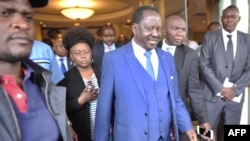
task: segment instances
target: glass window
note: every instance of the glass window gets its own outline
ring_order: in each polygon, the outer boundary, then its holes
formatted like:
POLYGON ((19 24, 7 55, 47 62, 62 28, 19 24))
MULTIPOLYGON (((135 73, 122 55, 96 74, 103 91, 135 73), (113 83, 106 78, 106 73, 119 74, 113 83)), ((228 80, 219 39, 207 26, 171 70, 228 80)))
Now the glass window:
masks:
POLYGON ((239 14, 241 17, 240 21, 237 26, 237 29, 243 32, 248 33, 248 31, 249 23, 248 25, 249 19, 249 12, 245 12, 245 11, 249 11, 249 7, 248 0, 239 0, 241 1, 237 1, 236 4, 239 9, 239 14))

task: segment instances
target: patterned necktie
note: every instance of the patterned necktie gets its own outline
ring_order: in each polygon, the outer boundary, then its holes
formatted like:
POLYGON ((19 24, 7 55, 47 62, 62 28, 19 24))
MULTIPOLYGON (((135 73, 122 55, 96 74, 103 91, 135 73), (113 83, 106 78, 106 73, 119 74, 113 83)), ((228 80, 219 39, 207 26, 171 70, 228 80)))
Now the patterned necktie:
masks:
POLYGON ((61 70, 64 74, 66 72, 66 68, 64 64, 64 60, 65 59, 61 58, 59 59, 61 63, 60 68, 61 66, 61 70))
POLYGON ((227 45, 227 53, 228 67, 228 77, 230 78, 232 72, 233 66, 234 56, 233 49, 233 45, 231 37, 232 39, 232 35, 227 35, 227 36, 229 39, 227 45))
POLYGON ((146 56, 146 69, 148 73, 152 78, 154 81, 155 75, 154 77, 154 72, 153 67, 151 61, 151 56, 152 52, 151 51, 147 51, 143 54, 146 56))

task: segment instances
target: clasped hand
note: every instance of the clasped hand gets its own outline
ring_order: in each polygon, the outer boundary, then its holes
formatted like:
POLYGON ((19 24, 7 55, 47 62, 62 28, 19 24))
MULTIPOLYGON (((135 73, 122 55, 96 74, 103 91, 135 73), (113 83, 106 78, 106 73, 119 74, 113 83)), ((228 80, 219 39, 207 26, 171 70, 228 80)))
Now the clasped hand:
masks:
POLYGON ((225 88, 227 87, 222 88, 221 92, 222 98, 223 99, 227 101, 232 101, 235 96, 236 98, 236 94, 234 90, 235 86, 229 88, 225 88))

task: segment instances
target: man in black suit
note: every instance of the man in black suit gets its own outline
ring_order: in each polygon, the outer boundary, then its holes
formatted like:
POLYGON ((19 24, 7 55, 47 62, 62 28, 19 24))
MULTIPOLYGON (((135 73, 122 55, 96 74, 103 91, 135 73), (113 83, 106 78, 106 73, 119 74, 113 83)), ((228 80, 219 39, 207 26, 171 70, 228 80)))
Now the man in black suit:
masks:
POLYGON ((92 56, 93 60, 97 66, 97 67, 101 68, 102 62, 102 60, 104 53, 114 50, 119 47, 121 46, 116 43, 116 33, 115 29, 112 25, 108 24, 107 24, 103 26, 101 30, 101 38, 102 40, 97 42, 92 50, 92 56))
POLYGON ((200 62, 201 74, 203 91, 206 92, 205 98, 208 110, 209 117, 209 121, 213 130, 217 130, 216 128, 219 122, 220 117, 223 115, 224 121, 224 125, 235 124, 240 124, 241 113, 244 100, 244 92, 250 81, 250 36, 242 32, 236 30, 236 26, 240 20, 239 11, 237 7, 232 5, 224 9, 221 18, 223 28, 214 32, 209 33, 204 36, 203 45, 201 49, 200 62))
MULTIPOLYGON (((194 114, 199 123, 206 129, 206 133, 210 129, 210 125, 208 122, 208 118, 207 111, 204 100, 200 84, 199 76, 198 63, 198 55, 196 51, 192 49, 187 46, 182 44, 184 39, 185 39, 187 27, 185 21, 182 17, 176 15, 172 15, 166 18, 165 27, 163 33, 165 37, 163 41, 159 42, 158 46, 162 48, 162 50, 166 51, 172 54, 174 58, 177 70, 179 84, 179 88, 182 99, 184 103, 190 114, 190 115, 194 114)), ((180 141, 189 141, 189 138, 184 134, 180 134, 180 141)))

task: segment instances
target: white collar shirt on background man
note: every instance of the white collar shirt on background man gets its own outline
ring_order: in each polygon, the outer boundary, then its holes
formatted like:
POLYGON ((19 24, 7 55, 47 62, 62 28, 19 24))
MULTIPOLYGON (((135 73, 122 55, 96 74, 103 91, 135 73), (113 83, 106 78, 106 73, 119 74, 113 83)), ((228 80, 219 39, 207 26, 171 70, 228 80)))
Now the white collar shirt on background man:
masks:
POLYGON ((111 46, 106 46, 108 45, 104 44, 104 49, 105 53, 116 49, 114 42, 111 46))
POLYGON ((63 63, 66 69, 66 72, 68 70, 67 59, 66 55, 65 57, 60 57, 56 55, 55 54, 57 62, 60 68, 61 68, 61 60, 59 59, 63 59, 63 63))
POLYGON ((165 41, 165 40, 164 38, 162 45, 162 50, 163 50, 170 53, 173 57, 175 52, 176 46, 172 46, 167 44, 165 41))

